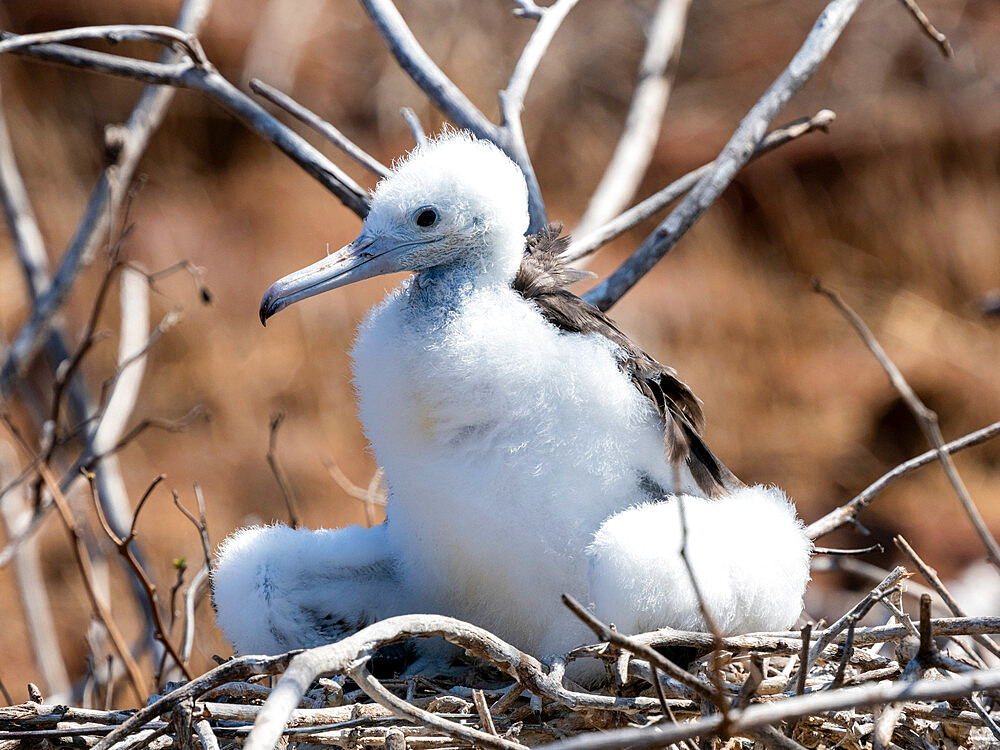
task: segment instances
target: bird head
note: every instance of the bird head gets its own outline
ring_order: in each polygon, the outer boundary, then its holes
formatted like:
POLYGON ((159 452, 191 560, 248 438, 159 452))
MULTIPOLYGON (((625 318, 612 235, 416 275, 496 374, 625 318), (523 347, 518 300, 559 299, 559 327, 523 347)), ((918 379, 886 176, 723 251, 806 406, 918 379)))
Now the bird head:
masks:
POLYGON ((445 266, 459 266, 475 276, 510 281, 520 265, 528 222, 527 193, 524 177, 519 168, 496 146, 462 131, 446 133, 414 149, 377 185, 360 235, 349 244, 309 266, 280 279, 267 290, 260 305, 261 323, 282 309, 305 298, 367 278, 400 271, 418 272, 445 266))

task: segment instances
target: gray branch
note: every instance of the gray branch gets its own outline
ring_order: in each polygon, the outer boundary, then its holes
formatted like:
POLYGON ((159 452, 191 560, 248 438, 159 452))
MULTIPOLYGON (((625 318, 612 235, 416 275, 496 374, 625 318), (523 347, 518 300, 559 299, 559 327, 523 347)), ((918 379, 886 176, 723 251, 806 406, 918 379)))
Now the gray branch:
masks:
POLYGON ((625 263, 607 279, 588 293, 585 298, 601 310, 607 310, 641 279, 663 257, 669 252, 692 225, 722 193, 742 167, 748 162, 770 123, 787 102, 810 78, 827 55, 862 0, 834 0, 826 6, 801 47, 786 68, 747 114, 714 163, 710 172, 700 179, 692 190, 625 263))
MULTIPOLYGON (((588 255, 653 215, 683 195, 698 183, 714 167, 711 162, 691 171, 608 222, 589 233, 572 238, 564 256, 569 263, 588 255)), ((810 118, 800 118, 770 132, 758 144, 751 156, 752 161, 781 146, 806 134, 817 131, 827 132, 836 115, 832 110, 823 109, 810 118)))
POLYGON ((327 140, 359 164, 381 178, 388 175, 389 169, 344 135, 341 131, 312 111, 300 104, 284 93, 254 77, 250 82, 250 87, 253 92, 263 97, 279 108, 283 109, 324 136, 327 140))
MULTIPOLYGON (((853 521, 859 513, 871 503, 886 487, 917 469, 939 460, 938 449, 932 449, 897 466, 871 484, 849 502, 828 513, 807 527, 806 532, 810 539, 816 540, 853 521)), ((947 453, 954 453, 979 444, 1000 435, 1000 420, 979 430, 942 446, 941 450, 947 453)))
POLYGON ((586 235, 618 214, 633 196, 646 172, 659 136, 664 115, 672 88, 691 0, 660 0, 650 23, 646 48, 641 62, 637 81, 623 129, 611 159, 574 233, 586 235))

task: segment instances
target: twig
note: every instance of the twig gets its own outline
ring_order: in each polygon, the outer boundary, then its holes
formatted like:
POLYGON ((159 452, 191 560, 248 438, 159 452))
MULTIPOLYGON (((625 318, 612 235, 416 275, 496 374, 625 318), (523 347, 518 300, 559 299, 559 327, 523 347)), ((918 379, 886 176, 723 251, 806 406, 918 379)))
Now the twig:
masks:
MULTIPOLYGON (((417 707, 398 697, 379 683, 376 679, 372 677, 363 663, 348 670, 348 674, 371 699, 391 710, 400 717, 442 732, 449 736, 480 746, 497 750, 526 750, 526 746, 489 733, 459 724, 417 707)), ((252 740, 248 738, 247 748, 252 740)))
POLYGON ((315 130, 356 162, 380 178, 387 176, 391 170, 352 141, 333 125, 286 94, 258 79, 254 78, 249 81, 251 90, 292 115, 315 130))
MULTIPOLYGON (((922 467, 939 460, 938 450, 931 449, 897 466, 878 479, 847 503, 832 511, 810 524, 806 530, 807 536, 814 540, 826 535, 851 522, 863 510, 887 487, 905 476, 922 467)), ((950 454, 978 445, 997 436, 1000 432, 1000 420, 979 430, 942 446, 941 450, 950 454)))
POLYGON ((111 25, 81 27, 20 35, 0 41, 0 53, 10 52, 33 46, 91 39, 103 39, 113 44, 126 40, 152 41, 177 49, 181 49, 199 66, 207 65, 208 61, 196 37, 177 28, 168 26, 119 24, 111 25))
POLYGON ((671 677, 693 690, 700 696, 716 704, 724 698, 716 694, 715 687, 680 667, 652 648, 608 627, 583 607, 571 596, 565 593, 561 596, 563 603, 592 630, 599 639, 606 641, 641 657, 671 677))
POLYGON ((105 532, 142 586, 148 600, 155 627, 154 636, 164 647, 187 680, 191 680, 193 676, 177 652, 169 638, 168 629, 162 619, 161 609, 156 586, 149 577, 144 568, 132 551, 130 546, 136 535, 136 526, 142 509, 157 486, 165 479, 165 475, 160 474, 152 481, 136 506, 127 536, 123 537, 119 536, 108 522, 103 512, 96 484, 91 476, 87 476, 90 481, 94 505, 100 522, 105 532))
POLYGON ((713 648, 710 673, 714 691, 713 702, 722 716, 722 733, 727 734, 729 703, 724 696, 724 682, 719 664, 720 654, 722 646, 722 636, 713 614, 709 610, 689 559, 687 550, 688 530, 686 519, 686 504, 682 495, 676 499, 681 527, 681 544, 679 552, 697 601, 702 618, 713 639, 713 648))
MULTIPOLYGON (((16 379, 23 374, 48 331, 53 317, 67 296, 81 268, 87 264, 102 237, 112 225, 111 216, 116 213, 126 196, 136 166, 152 135, 158 127, 174 94, 174 89, 169 87, 147 87, 128 120, 118 131, 117 155, 103 171, 93 191, 82 219, 50 285, 33 307, 31 318, 21 329, 11 345, 0 371, 0 402, 8 397, 16 379)), ((22 48, 19 52, 27 54, 53 55, 56 60, 85 65, 106 58, 116 61, 118 57, 60 45, 41 45, 22 48)), ((212 0, 186 0, 180 11, 175 25, 179 32, 194 36, 202 25, 212 0)), ((162 58, 167 61, 177 59, 175 54, 162 58)), ((15 42, 17 37, 8 37, 4 42, 15 42)))
POLYGON ((843 683, 847 664, 849 663, 853 654, 855 630, 858 618, 852 616, 848 622, 846 639, 843 648, 843 656, 839 663, 833 680, 830 687, 834 689, 841 687, 843 683))
MULTIPOLYGON (((882 682, 830 691, 815 692, 774 702, 752 705, 741 711, 732 712, 730 732, 739 733, 802 716, 890 703, 897 700, 918 701, 963 697, 974 691, 1000 686, 1000 669, 979 670, 949 679, 921 680, 915 683, 882 682)), ((722 717, 714 715, 679 725, 616 729, 579 735, 547 745, 548 750, 650 750, 693 737, 717 735, 722 717)))
POLYGON ((947 37, 936 28, 918 5, 915 0, 901 0, 902 4, 908 10, 925 34, 936 43, 944 56, 948 58, 953 57, 954 53, 949 41, 947 37))
POLYGON ((197 518, 183 506, 176 491, 172 491, 173 500, 175 505, 188 520, 195 526, 200 538, 205 564, 211 573, 212 565, 212 547, 208 532, 204 497, 200 486, 196 481, 193 486, 199 513, 197 518))
POLYGON ((826 296, 837 308, 857 332, 887 374, 891 382, 917 420, 922 430, 934 449, 954 490, 985 548, 990 561, 1000 571, 1000 547, 992 535, 959 475, 949 452, 944 449, 944 441, 939 426, 937 414, 928 408, 919 398, 861 318, 842 298, 837 292, 824 286, 817 280, 813 282, 815 291, 826 296))
POLYGON ((499 736, 497 732, 489 704, 482 690, 477 690, 473 689, 473 698, 480 720, 483 730, 492 735, 499 736))
POLYGON ((127 671, 133 694, 140 703, 145 700, 144 680, 141 672, 131 653, 123 635, 97 592, 90 555, 86 548, 82 535, 58 483, 52 475, 45 463, 38 465, 38 470, 50 492, 57 510, 69 535, 78 567, 84 579, 85 588, 92 607, 104 626, 127 671))
POLYGON ((795 691, 796 695, 803 695, 805 691, 808 668, 811 637, 813 622, 807 622, 803 627, 801 631, 802 645, 799 655, 799 668, 795 691))
POLYGON ((532 0, 512 0, 517 7, 511 11, 517 17, 532 20, 538 20, 542 16, 544 9, 539 6, 532 0))
POLYGON ((292 489, 277 458, 276 449, 278 431, 285 417, 285 413, 281 411, 276 411, 271 418, 269 437, 269 445, 266 457, 267 462, 279 486, 289 517, 289 521, 292 528, 299 528, 299 519, 292 489))
POLYGON ((19 171, 5 118, 0 109, 0 200, 11 236, 15 253, 24 272, 30 297, 32 301, 45 292, 49 282, 47 255, 44 242, 24 184, 19 171))
POLYGON ((202 746, 203 750, 220 750, 220 746, 210 723, 206 719, 202 719, 194 723, 194 729, 202 746))
MULTIPOLYGON (((893 538, 896 545, 911 561, 924 578, 931 585, 951 611, 957 617, 963 617, 967 615, 942 582, 936 571, 923 561, 901 534, 893 538)), ((981 645, 996 656, 1000 657, 1000 648, 989 637, 977 635, 972 637, 981 645)))
POLYGON ((574 233, 585 236, 620 213, 635 193, 648 167, 658 140, 664 115, 672 88, 691 0, 659 0, 647 32, 647 41, 624 126, 611 158, 574 233))
POLYGON ((859 6, 862 0, 834 0, 826 6, 801 47, 789 64, 743 119, 707 174, 703 177, 671 213, 628 259, 607 279, 586 295, 587 301, 602 310, 607 310, 630 289, 663 257, 671 250, 685 233, 726 188, 738 172, 748 161, 771 121, 790 99, 812 75, 824 59, 859 6))
POLYGON ((400 107, 400 113, 410 131, 416 145, 419 146, 426 144, 428 139, 417 114, 411 107, 400 107))
POLYGON ((195 629, 195 608, 201 596, 207 589, 210 578, 210 570, 209 563, 205 562, 191 581, 185 594, 185 621, 182 639, 181 662, 186 665, 190 662, 191 654, 193 649, 195 629))

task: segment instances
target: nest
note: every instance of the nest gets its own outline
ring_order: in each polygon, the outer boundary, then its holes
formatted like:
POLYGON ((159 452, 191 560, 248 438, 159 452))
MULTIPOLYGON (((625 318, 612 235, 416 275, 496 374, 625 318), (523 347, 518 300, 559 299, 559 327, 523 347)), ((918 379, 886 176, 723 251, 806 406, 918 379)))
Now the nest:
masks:
POLYGON ((258 750, 293 744, 329 745, 349 750, 370 747, 392 750, 477 747, 506 750, 542 745, 553 750, 607 750, 673 747, 869 748, 997 748, 1000 732, 988 712, 1000 689, 1000 669, 986 668, 1000 650, 987 634, 1000 633, 1000 617, 931 618, 930 594, 920 595, 920 614, 915 623, 905 612, 903 595, 908 571, 898 566, 844 615, 826 627, 807 625, 799 632, 734 636, 664 629, 629 637, 597 620, 568 596, 565 604, 590 627, 601 642, 542 660, 520 651, 484 629, 444 616, 414 615, 389 618, 333 644, 274 656, 245 656, 231 659, 193 680, 172 684, 139 711, 105 711, 44 704, 42 698, 0 710, 0 750, 10 750, 42 743, 55 747, 144 748, 245 747, 258 750), (407 638, 441 637, 465 650, 469 667, 447 678, 411 677, 379 681, 368 672, 368 660, 382 647, 407 638), (584 658, 603 661, 608 677, 599 688, 583 688, 566 677, 567 665, 584 658), (680 647, 703 653, 684 669, 662 653, 680 647), (862 627, 857 624, 876 605, 892 613, 888 624, 862 627))

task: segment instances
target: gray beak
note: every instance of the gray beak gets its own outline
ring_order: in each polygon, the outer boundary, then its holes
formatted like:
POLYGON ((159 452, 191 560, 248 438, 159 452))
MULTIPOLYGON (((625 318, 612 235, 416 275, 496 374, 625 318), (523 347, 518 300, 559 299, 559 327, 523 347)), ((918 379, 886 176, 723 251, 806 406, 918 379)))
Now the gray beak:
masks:
POLYGON ((401 270, 397 264, 399 248, 379 237, 372 238, 363 234, 336 252, 304 268, 286 276, 273 284, 263 296, 259 311, 260 321, 265 325, 268 318, 297 301, 368 278, 401 270))

